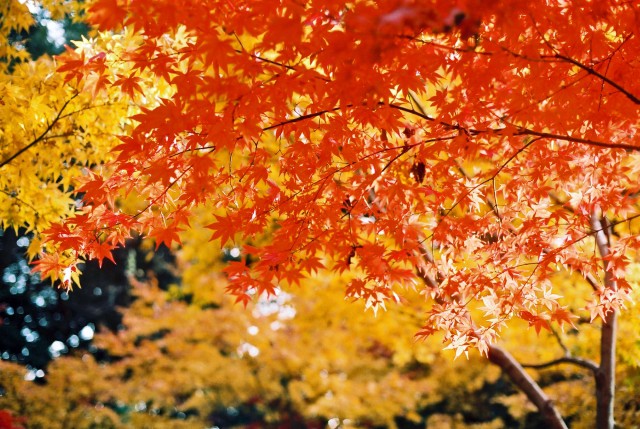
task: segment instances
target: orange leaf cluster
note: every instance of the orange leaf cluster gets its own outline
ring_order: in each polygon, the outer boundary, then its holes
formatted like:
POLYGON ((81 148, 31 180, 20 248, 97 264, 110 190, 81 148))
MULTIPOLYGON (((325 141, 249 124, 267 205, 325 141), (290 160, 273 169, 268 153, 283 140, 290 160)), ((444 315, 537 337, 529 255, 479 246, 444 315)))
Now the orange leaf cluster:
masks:
MULTIPOLYGON (((228 265, 229 290, 245 303, 254 293, 272 293, 280 283, 298 284, 302 278, 324 268, 353 276, 346 293, 376 308, 422 282, 428 314, 423 334, 442 331, 459 352, 474 344, 484 350, 509 318, 520 317, 539 330, 553 323, 570 323, 573 304, 550 292, 554 273, 566 269, 590 277, 601 275, 590 220, 594 215, 606 220, 612 251, 606 266, 616 279, 616 288, 598 286, 597 315, 621 306, 625 296, 624 266, 638 240, 616 240, 625 221, 639 217, 638 116, 640 81, 635 78, 640 62, 639 14, 632 3, 615 1, 529 2, 521 0, 490 2, 476 0, 290 1, 159 0, 140 2, 97 0, 90 11, 93 21, 105 29, 126 27, 144 36, 137 48, 117 60, 131 63, 131 75, 110 79, 104 52, 86 60, 80 54, 70 55, 60 69, 71 80, 91 80, 93 91, 113 85, 129 96, 140 90, 135 72, 146 70, 172 85, 176 92, 153 109, 142 107, 134 129, 124 137, 107 176, 92 175, 83 189, 85 206, 78 216, 51 230, 48 238, 82 256, 104 258, 134 230, 166 244, 176 243, 196 207, 207 206, 216 220, 207 226, 221 243, 254 244, 243 248, 248 261, 228 265), (121 214, 112 202, 118 197, 132 193, 146 204, 139 213, 121 214)), ((41 264, 42 271, 55 270, 55 264, 41 264)))

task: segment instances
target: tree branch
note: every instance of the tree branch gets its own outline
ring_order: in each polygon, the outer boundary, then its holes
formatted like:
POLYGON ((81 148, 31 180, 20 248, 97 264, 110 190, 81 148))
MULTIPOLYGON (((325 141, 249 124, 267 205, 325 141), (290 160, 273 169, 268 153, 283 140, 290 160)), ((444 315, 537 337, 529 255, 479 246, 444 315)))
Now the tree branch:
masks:
POLYGON ((341 109, 341 107, 334 107, 336 108, 324 110, 317 112, 300 116, 298 117, 283 121, 264 128, 261 130, 266 131, 297 122, 323 115, 324 114, 333 112, 337 111, 341 109))
POLYGON ((549 425, 548 427, 554 429, 568 429, 552 400, 547 396, 537 383, 525 370, 512 355, 505 350, 498 346, 493 345, 489 346, 488 357, 491 362, 500 367, 527 397, 538 409, 549 425))
MULTIPOLYGON (((418 267, 416 270, 417 274, 423 281, 429 287, 434 289, 438 287, 438 282, 433 277, 429 275, 423 267, 418 267)), ((419 248, 421 253, 424 261, 426 265, 433 265, 435 264, 433 256, 431 252, 427 247, 420 243, 419 248)))
POLYGON ((76 93, 64 103, 60 110, 58 111, 57 115, 52 122, 48 124, 47 128, 37 137, 31 142, 21 149, 1 162, 0 163, 0 168, 1 168, 13 161, 16 158, 29 149, 45 139, 45 137, 52 129, 55 125, 60 119, 64 111, 68 105, 74 98, 78 96, 78 93, 76 93))
POLYGON ((619 84, 592 68, 570 57, 563 55, 557 52, 553 57, 566 61, 580 68, 590 74, 597 77, 601 80, 619 91, 635 104, 640 104, 640 99, 619 84))
MULTIPOLYGON (((525 370, 510 353, 498 346, 494 345, 490 345, 488 351, 488 359, 494 364, 500 367, 507 375, 512 382, 518 386, 518 387, 536 407, 549 424, 551 429, 568 429, 555 405, 544 392, 538 384, 525 370)), ((438 287, 438 281, 418 267, 417 273, 427 285, 433 288, 438 287)), ((425 246, 421 245, 424 261, 429 264, 435 263, 431 253, 425 246)), ((572 361, 581 361, 583 360, 573 358, 572 361)))
POLYGON ((596 363, 589 360, 571 356, 564 356, 564 357, 552 360, 547 362, 536 364, 521 364, 523 368, 539 369, 543 369, 564 363, 569 364, 575 365, 589 370, 595 375, 598 370, 598 366, 596 363))
POLYGON ((551 326, 550 330, 552 334, 556 340, 558 344, 562 349, 565 357, 569 357, 571 356, 571 352, 570 351, 559 334, 556 329, 551 326))
MULTIPOLYGON (((551 139, 610 149, 622 149, 630 151, 640 151, 640 146, 623 143, 606 142, 567 135, 542 132, 513 124, 509 125, 516 129, 512 135, 537 137, 541 139, 551 139)), ((453 124, 441 121, 425 113, 412 108, 392 103, 388 103, 380 102, 379 105, 389 107, 418 117, 424 120, 438 124, 447 129, 462 132, 470 136, 474 136, 485 134, 503 135, 509 129, 505 128, 494 128, 482 129, 468 128, 458 124, 453 124)), ((262 128, 263 132, 297 122, 302 121, 353 106, 351 105, 346 105, 311 113, 287 120, 262 128)), ((417 107, 422 110, 421 106, 417 107)))
POLYGON ((9 192, 5 190, 0 189, 0 192, 15 200, 21 204, 24 205, 32 210, 36 215, 38 214, 38 210, 32 205, 18 197, 16 193, 9 192))
MULTIPOLYGON (((632 151, 640 151, 640 147, 638 146, 622 143, 603 142, 595 140, 587 139, 565 135, 537 131, 523 127, 515 126, 518 130, 518 135, 522 135, 537 136, 542 138, 546 138, 570 142, 575 143, 579 143, 591 146, 612 149, 622 149, 632 151)), ((500 134, 501 129, 497 129, 495 133, 500 134)))
MULTIPOLYGON (((606 142, 567 135, 557 134, 546 132, 542 132, 513 124, 509 124, 516 130, 513 135, 526 136, 532 136, 546 139, 550 139, 583 144, 590 146, 612 149, 622 149, 630 151, 640 151, 640 146, 622 143, 606 142)), ((468 128, 458 124, 451 124, 446 122, 440 121, 433 117, 418 111, 414 109, 391 103, 390 102, 389 107, 395 109, 414 115, 430 122, 436 123, 448 129, 460 131, 471 136, 476 136, 482 134, 486 134, 503 135, 508 128, 494 128, 482 129, 468 128)))

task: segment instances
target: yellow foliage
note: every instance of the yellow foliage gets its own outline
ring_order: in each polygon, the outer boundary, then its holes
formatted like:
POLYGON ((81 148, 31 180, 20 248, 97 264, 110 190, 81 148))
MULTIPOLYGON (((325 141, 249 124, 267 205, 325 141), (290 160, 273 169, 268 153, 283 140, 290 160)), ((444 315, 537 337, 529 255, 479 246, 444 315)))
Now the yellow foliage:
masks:
MULTIPOLYGON (((97 333, 94 344, 110 355, 111 363, 98 363, 87 353, 56 359, 47 371, 47 385, 39 386, 23 380, 24 370, 3 362, 0 383, 8 393, 0 400, 0 407, 30 417, 30 427, 63 428, 55 422, 72 422, 72 427, 81 429, 90 427, 123 428, 187 428, 213 424, 230 409, 248 410, 267 424, 285 421, 293 413, 309 421, 338 422, 343 428, 360 428, 372 424, 395 429, 398 417, 432 427, 471 428, 504 428, 501 418, 475 424, 464 422, 464 415, 491 405, 472 398, 486 386, 502 383, 500 370, 477 355, 452 361, 452 352, 440 352, 441 345, 434 341, 414 342, 407 333, 418 330, 421 296, 400 306, 392 306, 375 318, 358 306, 338 298, 342 283, 339 278, 311 279, 292 296, 281 291, 275 299, 260 298, 245 310, 233 304, 224 291, 224 281, 205 266, 192 262, 184 266, 191 279, 198 279, 197 285, 182 283, 165 292, 152 283, 133 282, 135 299, 130 308, 123 309, 125 330, 97 333), (210 289, 195 305, 184 302, 185 292, 210 289), (431 407, 435 413, 425 416, 420 412, 431 407)), ((545 384, 545 389, 566 416, 572 416, 572 428, 590 428, 594 416, 593 380, 588 372, 567 365, 549 370, 528 372, 545 384)), ((532 329, 522 324, 510 326, 504 345, 524 363, 540 363, 563 355, 554 335, 536 335, 532 329)), ((637 410, 626 406, 638 396, 636 385, 624 381, 638 377, 636 368, 624 362, 619 369, 617 421, 633 423, 637 410)), ((504 406, 514 420, 523 422, 534 409, 523 394, 506 391, 490 400, 504 406)), ((573 352, 597 340, 587 331, 585 336, 569 332, 558 335, 573 352)), ((637 314, 621 320, 621 331, 631 330, 637 314)), ((206 245, 200 247, 203 259, 210 262, 206 245)), ((621 355, 633 352, 621 349, 621 355)))
MULTIPOLYGON (((170 94, 170 86, 157 82, 145 73, 139 75, 144 96, 126 97, 118 91, 103 92, 98 103, 89 91, 81 91, 74 80, 66 82, 62 73, 56 73, 57 64, 55 60, 45 56, 34 61, 29 59, 24 46, 8 43, 10 31, 20 31, 33 23, 33 18, 24 2, 12 0, 0 7, 0 57, 5 59, 0 65, 0 228, 23 228, 37 235, 51 224, 72 216, 80 204, 76 192, 89 168, 98 168, 112 157, 111 150, 121 142, 118 138, 132 125, 128 118, 139 111, 139 105, 152 106, 157 104, 160 97, 170 94)), ((109 48, 115 58, 140 42, 131 33, 118 36, 104 36, 75 42, 89 56, 97 49, 109 48)), ((56 19, 66 15, 76 17, 85 6, 84 2, 49 0, 37 3, 56 19)), ((123 67, 111 69, 111 80, 131 71, 123 67)), ((29 255, 32 259, 41 247, 37 238, 29 250, 29 255)))

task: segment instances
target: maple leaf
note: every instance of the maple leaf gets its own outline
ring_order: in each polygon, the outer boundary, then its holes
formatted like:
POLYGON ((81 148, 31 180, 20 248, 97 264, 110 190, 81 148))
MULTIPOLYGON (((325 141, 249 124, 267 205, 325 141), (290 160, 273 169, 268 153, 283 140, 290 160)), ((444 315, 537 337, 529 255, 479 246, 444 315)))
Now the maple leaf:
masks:
POLYGON ((48 228, 45 232, 48 240, 54 240, 64 245, 60 248, 63 250, 73 248, 77 248, 82 242, 82 237, 72 231, 69 225, 55 224, 48 228))
POLYGON ((90 15, 90 21, 99 28, 105 30, 115 29, 122 25, 127 14, 124 0, 98 0, 92 3, 89 9, 90 15))
POLYGON ((551 320, 556 322, 560 324, 560 325, 564 330, 564 324, 566 323, 570 325, 573 329, 577 329, 573 321, 579 317, 573 314, 567 309, 558 307, 551 314, 551 320))
POLYGON ((325 268, 325 267, 320 258, 316 256, 311 256, 303 259, 299 263, 300 269, 305 271, 310 274, 318 273, 321 270, 325 268))
POLYGON ((119 74, 118 79, 113 82, 113 85, 116 85, 120 86, 122 92, 126 94, 131 98, 133 98, 136 91, 137 92, 143 95, 143 90, 140 84, 143 80, 139 77, 135 76, 135 74, 129 75, 125 75, 119 74))
POLYGON ((155 228, 150 232, 149 237, 154 239, 156 243, 156 250, 163 244, 170 249, 173 242, 181 244, 179 232, 184 230, 178 227, 177 223, 173 223, 167 227, 161 228, 155 228))
POLYGON ((99 92, 106 91, 108 85, 111 84, 111 80, 109 78, 106 74, 97 73, 93 73, 88 74, 85 80, 85 88, 91 92, 93 97, 96 97, 99 92))
POLYGON ((45 278, 52 277, 57 278, 58 274, 68 267, 61 260, 58 254, 42 254, 38 259, 33 262, 34 266, 32 271, 35 273, 39 273, 45 278))
POLYGON ((85 58, 85 52, 77 53, 69 46, 65 46, 67 53, 67 55, 56 57, 61 64, 57 69, 57 71, 65 74, 65 83, 75 79, 79 83, 85 75, 84 67, 86 63, 85 58))
POLYGON ((528 311, 522 311, 520 316, 529 323, 529 326, 533 326, 538 336, 542 328, 549 330, 552 330, 548 320, 546 318, 539 315, 535 315, 528 311))
POLYGON ((214 230, 210 240, 220 239, 221 246, 223 246, 229 241, 233 242, 236 231, 241 229, 238 224, 238 217, 228 214, 225 216, 221 216, 215 215, 216 222, 205 225, 206 228, 214 230))
POLYGON ((91 248, 89 254, 92 259, 96 259, 100 268, 105 258, 115 264, 115 261, 112 252, 114 248, 109 242, 105 242, 103 243, 95 243, 91 248))

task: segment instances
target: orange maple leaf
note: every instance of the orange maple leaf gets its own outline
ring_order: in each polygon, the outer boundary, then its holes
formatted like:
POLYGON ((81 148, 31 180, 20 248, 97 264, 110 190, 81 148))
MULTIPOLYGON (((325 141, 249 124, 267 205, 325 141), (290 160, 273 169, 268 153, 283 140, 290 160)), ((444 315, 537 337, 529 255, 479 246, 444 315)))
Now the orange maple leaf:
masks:
POLYGON ((212 241, 216 239, 220 239, 220 243, 224 246, 230 240, 232 243, 237 230, 241 230, 241 226, 236 216, 228 214, 225 216, 221 216, 215 215, 216 221, 205 226, 206 228, 214 230, 210 240, 212 241))
POLYGON ((100 29, 105 30, 118 29, 124 22, 127 14, 126 9, 126 0, 96 0, 89 9, 89 21, 100 29))

